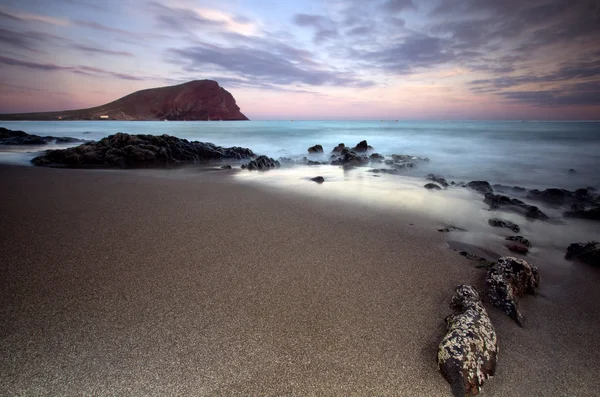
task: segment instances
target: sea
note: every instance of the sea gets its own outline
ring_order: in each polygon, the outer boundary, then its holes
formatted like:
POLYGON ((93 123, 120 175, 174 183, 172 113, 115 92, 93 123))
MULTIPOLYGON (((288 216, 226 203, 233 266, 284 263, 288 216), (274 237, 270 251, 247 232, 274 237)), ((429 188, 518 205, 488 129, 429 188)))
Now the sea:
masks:
MULTIPOLYGON (((492 121, 288 121, 200 121, 196 122, 90 121, 0 121, 0 126, 42 136, 71 137, 89 140, 97 140, 118 132, 136 134, 169 135, 228 147, 241 146, 276 159, 283 157, 299 160, 305 157, 315 161, 327 161, 333 148, 341 143, 351 147, 364 140, 383 156, 395 154, 425 157, 430 160, 399 175, 377 174, 368 171, 374 167, 361 167, 351 170, 329 165, 284 167, 266 172, 239 171, 232 174, 242 183, 260 184, 273 188, 292 191, 307 197, 335 198, 362 203, 363 207, 393 209, 399 214, 407 210, 424 215, 441 227, 451 225, 467 229, 466 233, 448 233, 450 243, 459 243, 463 246, 485 247, 487 251, 506 253, 504 236, 511 234, 509 230, 489 227, 487 220, 492 217, 499 217, 521 225, 521 233, 535 242, 529 255, 540 262, 553 262, 553 269, 571 266, 562 258, 569 243, 600 239, 598 222, 563 218, 564 209, 522 199, 541 208, 552 219, 548 222, 531 221, 509 211, 490 211, 479 194, 464 188, 451 188, 434 192, 424 189, 425 177, 431 173, 457 183, 483 179, 489 183, 533 189, 560 188, 573 190, 585 187, 600 194, 600 122, 492 121), (323 145, 324 153, 309 155, 307 149, 316 144, 323 145), (316 176, 323 176, 326 182, 320 185, 309 180, 316 176)), ((30 165, 30 160, 44 150, 74 146, 50 144, 38 147, 10 146, 0 147, 0 163, 30 165)))

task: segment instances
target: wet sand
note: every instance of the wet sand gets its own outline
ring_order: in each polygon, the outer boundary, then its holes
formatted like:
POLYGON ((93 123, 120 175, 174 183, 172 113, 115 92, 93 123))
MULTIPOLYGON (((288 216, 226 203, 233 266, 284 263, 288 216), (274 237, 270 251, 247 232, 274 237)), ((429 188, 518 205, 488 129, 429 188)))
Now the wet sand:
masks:
MULTIPOLYGON (((412 214, 393 214, 361 204, 319 200, 235 182, 223 174, 62 170, 0 166, 0 395, 98 396, 233 395, 309 395, 450 396, 450 388, 436 369, 436 348, 444 333, 444 317, 449 314, 448 301, 456 284, 469 282, 480 288, 483 271, 450 249, 432 222, 412 214)), ((522 329, 496 309, 487 306, 498 335, 500 351, 497 375, 485 384, 481 396, 593 396, 600 388, 598 353, 600 349, 600 278, 598 270, 575 264, 563 282, 545 285, 543 272, 540 296, 524 298, 520 305, 528 323, 522 329)))

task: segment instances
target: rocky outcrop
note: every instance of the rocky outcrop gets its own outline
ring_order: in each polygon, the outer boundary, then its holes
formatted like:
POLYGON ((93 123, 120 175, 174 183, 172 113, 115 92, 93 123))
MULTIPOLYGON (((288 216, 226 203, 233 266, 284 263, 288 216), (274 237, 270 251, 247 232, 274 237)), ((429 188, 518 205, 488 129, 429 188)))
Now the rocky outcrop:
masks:
POLYGON ((426 179, 437 183, 442 186, 442 187, 447 188, 449 185, 445 179, 439 176, 437 176, 434 174, 428 174, 426 178, 426 179))
POLYGON ((521 326, 523 326, 523 317, 517 306, 518 300, 526 294, 535 294, 540 282, 540 277, 538 268, 519 258, 513 257, 500 257, 496 265, 489 269, 486 276, 486 296, 493 305, 499 308, 516 321, 521 326))
POLYGON ((518 254, 525 255, 529 252, 529 248, 519 243, 508 243, 510 244, 506 244, 506 246, 509 250, 510 251, 518 254))
POLYGON ((323 147, 320 145, 316 145, 308 148, 308 153, 323 153, 323 147))
POLYGON ((262 155, 246 164, 241 166, 242 169, 262 171, 270 170, 271 169, 280 167, 280 163, 273 159, 263 155, 262 155))
POLYGON ((460 255, 472 261, 476 262, 475 268, 479 268, 488 269, 495 265, 495 262, 492 262, 482 257, 470 253, 466 251, 460 251, 455 249, 460 255))
POLYGON ((319 184, 322 184, 325 180, 322 176, 318 176, 310 179, 312 180, 310 181, 313 181, 319 184))
POLYGON ((338 146, 334 147, 334 150, 333 148, 332 153, 341 153, 344 148, 345 148, 345 144, 343 143, 339 143, 338 146))
POLYGON ((444 232, 442 233, 457 231, 461 231, 463 232, 467 230, 453 225, 448 225, 447 227, 440 229, 438 229, 438 232, 444 232))
POLYGON ((364 141, 359 142, 352 150, 359 153, 361 152, 365 152, 369 150, 373 150, 374 148, 368 144, 366 140, 362 140, 364 141))
POLYGON ((67 143, 71 143, 84 142, 84 140, 68 137, 63 137, 43 136, 45 137, 29 134, 23 131, 17 131, 4 128, 0 128, 0 145, 44 145, 53 142, 62 144, 67 143))
POLYGON ((510 209, 523 215, 530 219, 547 220, 548 216, 545 214, 536 206, 529 205, 520 200, 501 195, 496 195, 492 193, 486 193, 485 196, 484 202, 490 206, 490 209, 494 209, 505 208, 510 209))
POLYGON ((466 184, 466 186, 470 189, 477 191, 484 194, 489 193, 493 193, 493 189, 487 181, 472 181, 466 184))
POLYGON ((492 218, 488 220, 488 224, 493 227, 503 227, 508 228, 512 230, 516 233, 520 232, 520 228, 518 225, 513 223, 509 221, 502 220, 498 218, 492 218))
POLYGON ((363 165, 368 163, 369 161, 368 157, 362 156, 351 150, 347 148, 344 148, 341 153, 341 156, 331 162, 331 165, 355 166, 363 165))
POLYGON ((566 217, 572 218, 576 218, 592 220, 600 220, 600 206, 589 210, 579 209, 572 211, 568 211, 563 214, 566 217))
POLYGON ((67 149, 46 151, 44 155, 33 158, 32 163, 39 166, 86 167, 119 168, 152 167, 166 167, 184 164, 202 163, 216 160, 229 159, 239 160, 251 158, 255 156, 252 150, 238 147, 223 148, 210 143, 193 142, 167 135, 158 136, 148 135, 133 135, 122 133, 118 133, 107 137, 97 142, 91 142, 67 149))
POLYGON ((477 292, 471 285, 458 285, 450 303, 450 307, 454 313, 445 319, 447 331, 438 348, 437 360, 439 369, 445 379, 450 383, 453 395, 459 397, 477 395, 486 380, 495 374, 498 350, 497 337, 493 326, 477 292))
POLYGON ((595 266, 600 266, 600 242, 595 241, 591 241, 586 243, 574 243, 570 245, 567 250, 566 259, 571 260, 577 260, 584 263, 595 266))
POLYGON ((374 153, 370 155, 369 158, 371 161, 380 162, 384 161, 385 157, 382 155, 378 153, 374 153))
POLYGON ((425 188, 429 190, 441 190, 441 187, 436 184, 432 183, 428 183, 424 185, 425 188))
POLYGON ((526 238, 522 236, 516 235, 518 236, 509 236, 505 238, 505 240, 512 241, 516 242, 523 245, 527 247, 531 247, 532 245, 530 241, 526 238))
POLYGON ((105 118, 115 120, 247 120, 246 116, 241 113, 233 96, 215 81, 211 80, 197 80, 178 85, 147 89, 135 92, 117 100, 101 106, 86 109, 39 113, 11 114, 0 115, 1 120, 97 120, 105 118))

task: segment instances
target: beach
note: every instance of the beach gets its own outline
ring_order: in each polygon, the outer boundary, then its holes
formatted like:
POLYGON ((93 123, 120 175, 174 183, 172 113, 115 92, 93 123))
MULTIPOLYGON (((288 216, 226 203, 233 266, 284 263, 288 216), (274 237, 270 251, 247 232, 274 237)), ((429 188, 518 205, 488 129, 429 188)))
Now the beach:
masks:
MULTIPOLYGON (((0 291, 0 395, 97 396, 119 395, 142 396, 188 395, 335 396, 450 396, 450 387, 437 370, 437 347, 445 331, 444 318, 451 312, 447 304, 457 284, 472 284, 481 290, 485 272, 447 246, 444 234, 436 232, 436 222, 412 212, 398 213, 352 201, 320 200, 258 184, 240 183, 227 172, 196 172, 51 169, 0 165, 0 260, 1 264, 0 291)), ((544 284, 544 273, 538 296, 523 297, 519 305, 527 320, 523 329, 493 306, 485 305, 496 329, 500 349, 497 372, 483 387, 482 396, 594 396, 600 388, 598 353, 600 346, 599 272, 589 266, 573 263, 560 280, 544 284)))

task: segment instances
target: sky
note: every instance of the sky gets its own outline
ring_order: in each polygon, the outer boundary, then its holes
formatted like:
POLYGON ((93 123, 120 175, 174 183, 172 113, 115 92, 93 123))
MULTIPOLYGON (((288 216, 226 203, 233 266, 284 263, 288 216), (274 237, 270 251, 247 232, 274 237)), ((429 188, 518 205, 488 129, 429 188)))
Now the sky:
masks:
POLYGON ((277 1, 253 0, 0 0, 0 113, 65 110, 98 106, 141 89, 184 83, 191 80, 213 79, 234 95, 243 113, 251 119, 344 120, 367 119, 437 120, 494 119, 579 120, 600 119, 600 0, 283 0, 277 1))

